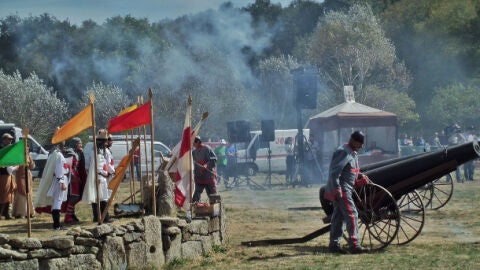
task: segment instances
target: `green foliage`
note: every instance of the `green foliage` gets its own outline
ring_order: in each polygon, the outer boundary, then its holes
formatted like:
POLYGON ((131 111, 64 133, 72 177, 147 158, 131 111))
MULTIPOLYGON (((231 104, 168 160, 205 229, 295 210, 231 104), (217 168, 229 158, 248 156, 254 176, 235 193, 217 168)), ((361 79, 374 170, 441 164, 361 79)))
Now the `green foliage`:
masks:
POLYGON ((258 93, 258 99, 265 100, 261 106, 263 115, 269 115, 276 123, 276 125, 284 128, 293 127, 292 124, 296 123, 295 95, 291 88, 293 88, 291 71, 299 67, 300 65, 296 59, 289 55, 285 56, 283 55, 279 57, 270 57, 259 62, 258 71, 261 83, 258 93))
POLYGON ((225 254, 227 251, 228 250, 224 247, 219 245, 213 245, 212 248, 213 248, 213 252, 217 253, 221 253, 225 254))
POLYGON ((337 12, 330 12, 321 20, 311 41, 309 56, 320 68, 324 79, 330 87, 338 91, 338 98, 341 99, 344 85, 354 85, 358 99, 362 103, 366 98, 363 87, 367 85, 375 84, 386 88, 394 86, 399 91, 403 91, 408 87, 409 77, 402 65, 396 58, 394 46, 385 36, 370 8, 366 6, 354 5, 347 13, 337 12))
POLYGON ((67 103, 63 100, 59 99, 51 87, 47 87, 39 77, 34 72, 24 79, 18 71, 9 76, 0 69, 0 120, 6 122, 13 123, 21 127, 25 126, 29 128, 31 134, 35 135, 39 142, 45 144, 50 142, 50 139, 56 127, 61 125, 67 116, 67 103))
POLYGON ((184 258, 175 258, 169 262, 165 267, 165 269, 175 269, 177 267, 181 266, 185 266, 188 262, 188 260, 184 258))
POLYGON ((374 107, 382 110, 391 112, 397 114, 398 118, 398 123, 400 127, 401 127, 408 123, 415 123, 419 121, 419 115, 415 111, 415 102, 405 93, 401 93, 397 91, 390 89, 381 89, 375 86, 368 86, 365 90, 367 94, 367 103, 374 107))
POLYGON ((122 90, 116 86, 112 85, 103 85, 103 83, 94 83, 88 87, 86 92, 83 93, 82 100, 83 107, 90 103, 89 97, 92 92, 94 94, 95 112, 96 126, 99 128, 108 128, 108 120, 114 117, 123 109, 134 104, 129 103, 130 98, 127 97, 122 90))
MULTIPOLYGON (((436 90, 458 83, 466 84, 480 75, 480 22, 479 18, 480 2, 476 0, 439 1, 417 0, 326 0, 322 2, 309 0, 294 0, 286 7, 269 0, 257 0, 243 8, 236 8, 230 3, 220 4, 219 9, 152 23, 148 19, 116 16, 101 24, 88 20, 77 26, 47 14, 22 18, 15 16, 0 18, 0 68, 7 74, 18 72, 23 77, 33 73, 61 100, 65 100, 69 111, 61 116, 58 125, 82 108, 79 101, 89 92, 93 81, 108 87, 115 85, 127 99, 109 106, 113 110, 135 101, 137 96, 144 96, 149 88, 154 90, 155 118, 155 135, 170 143, 176 143, 183 124, 186 96, 194 95, 194 120, 199 119, 202 112, 209 111, 210 117, 202 131, 206 137, 226 135, 226 121, 247 119, 254 123, 261 119, 274 118, 278 125, 287 128, 295 125, 289 100, 291 93, 289 74, 275 67, 282 57, 292 57, 298 64, 313 63, 322 71, 322 82, 317 107, 322 110, 343 101, 343 85, 354 85, 357 101, 374 107, 378 105, 399 114, 403 126, 413 125, 424 126, 430 124, 429 109, 436 90), (386 96, 394 96, 406 104, 396 105, 386 96)), ((114 113, 101 112, 101 125, 114 113)), ((459 122, 474 121, 458 113, 459 122)), ((40 131, 45 125, 35 127, 35 132, 45 134, 53 131, 40 131)), ((304 111, 304 117, 316 112, 304 111)))
POLYGON ((450 125, 453 123, 458 123, 462 126, 473 125, 479 125, 478 119, 480 99, 478 94, 480 90, 477 83, 471 83, 467 84, 455 83, 445 87, 441 87, 436 89, 435 95, 432 100, 431 105, 428 109, 429 120, 440 126, 445 126, 450 125))

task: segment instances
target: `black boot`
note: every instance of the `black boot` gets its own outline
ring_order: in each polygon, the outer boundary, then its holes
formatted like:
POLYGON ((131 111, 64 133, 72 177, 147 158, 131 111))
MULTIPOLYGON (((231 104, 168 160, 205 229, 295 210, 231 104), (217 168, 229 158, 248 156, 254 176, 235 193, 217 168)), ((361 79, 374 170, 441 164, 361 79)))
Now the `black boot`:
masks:
MULTIPOLYGON (((104 210, 106 209, 107 203, 106 201, 101 201, 100 204, 101 213, 103 214, 104 210)), ((104 223, 108 223, 110 222, 108 210, 103 221, 104 223)))
POLYGON ((5 218, 6 220, 10 220, 11 218, 9 214, 10 203, 6 203, 4 204, 3 205, 3 206, 2 210, 3 208, 2 214, 5 218))
POLYGON ((93 203, 91 204, 92 208, 93 218, 93 222, 98 222, 98 216, 97 203, 93 203))
POLYGON ((5 204, 0 204, 0 216, 4 216, 4 213, 5 209, 4 211, 5 204))
POLYGON ((53 229, 58 230, 62 230, 63 228, 60 224, 60 210, 56 209, 55 209, 50 213, 52 214, 53 224, 53 229))

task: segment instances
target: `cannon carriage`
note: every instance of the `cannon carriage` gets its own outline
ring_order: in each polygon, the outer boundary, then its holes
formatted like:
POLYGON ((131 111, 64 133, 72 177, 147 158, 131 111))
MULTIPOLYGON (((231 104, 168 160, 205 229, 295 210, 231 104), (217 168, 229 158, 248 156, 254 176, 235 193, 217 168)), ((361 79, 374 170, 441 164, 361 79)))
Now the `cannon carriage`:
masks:
MULTIPOLYGON (((355 188, 353 195, 359 218, 359 233, 361 245, 373 251, 382 249, 392 243, 399 244, 405 244, 416 238, 420 233, 424 225, 425 215, 425 204, 421 194, 417 191, 449 174, 462 164, 480 156, 480 145, 475 141, 435 151, 373 164, 364 167, 360 170, 370 178, 371 183, 355 188)), ((272 239, 242 242, 242 244, 250 246, 286 244, 305 242, 330 231, 330 224, 304 237, 289 239, 272 239)), ((324 222, 329 223, 329 217, 333 211, 332 203, 324 198, 324 188, 322 187, 319 192, 320 202, 326 215, 324 222)))

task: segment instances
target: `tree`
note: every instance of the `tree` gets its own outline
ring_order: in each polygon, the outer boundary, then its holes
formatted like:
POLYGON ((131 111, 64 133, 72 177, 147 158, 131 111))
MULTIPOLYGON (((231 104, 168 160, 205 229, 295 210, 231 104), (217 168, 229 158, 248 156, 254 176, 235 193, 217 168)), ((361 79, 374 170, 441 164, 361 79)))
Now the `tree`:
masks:
POLYGON ((35 73, 31 73, 27 78, 23 79, 18 71, 11 75, 6 74, 0 69, 0 116, 3 121, 7 122, 11 122, 21 127, 25 126, 29 128, 31 134, 35 135, 41 144, 49 143, 51 137, 56 127, 61 125, 67 118, 67 103, 63 100, 59 99, 51 87, 47 87, 43 82, 35 73))
POLYGON ((97 128, 108 128, 108 120, 116 116, 123 109, 129 106, 134 104, 137 100, 132 101, 129 97, 124 94, 123 90, 116 86, 112 85, 105 85, 102 83, 97 83, 93 82, 85 91, 82 96, 81 103, 83 107, 90 103, 89 97, 90 93, 93 93, 95 97, 95 116, 96 124, 97 128))
POLYGON ((296 59, 289 55, 285 56, 283 55, 279 57, 270 57, 261 61, 258 65, 258 70, 260 81, 261 81, 258 93, 258 97, 261 101, 262 114, 268 116, 267 118, 274 119, 278 126, 285 127, 295 127, 296 119, 295 97, 293 89, 291 71, 299 67, 300 65, 296 59))
POLYGON ((478 94, 480 90, 478 86, 478 81, 472 81, 465 84, 461 83, 455 83, 444 87, 440 87, 435 90, 435 94, 432 100, 431 104, 428 108, 428 113, 426 117, 434 126, 444 127, 458 122, 461 126, 480 125, 478 117, 480 111, 479 107, 480 101, 480 97, 478 94))
POLYGON ((399 92, 392 89, 381 89, 375 86, 367 86, 366 91, 369 97, 369 105, 376 108, 387 111, 395 113, 398 117, 398 122, 400 126, 403 126, 410 122, 414 123, 419 121, 419 115, 415 111, 415 102, 404 92, 399 92))
POLYGON ((395 48, 391 41, 387 39, 372 11, 369 6, 353 5, 346 13, 338 12, 329 12, 319 23, 309 45, 309 57, 320 69, 321 77, 327 86, 335 90, 337 103, 343 101, 343 86, 353 84, 356 98, 360 103, 371 104, 375 98, 366 91, 373 86, 380 89, 387 89, 401 93, 406 91, 410 83, 410 77, 405 67, 396 57, 395 48))

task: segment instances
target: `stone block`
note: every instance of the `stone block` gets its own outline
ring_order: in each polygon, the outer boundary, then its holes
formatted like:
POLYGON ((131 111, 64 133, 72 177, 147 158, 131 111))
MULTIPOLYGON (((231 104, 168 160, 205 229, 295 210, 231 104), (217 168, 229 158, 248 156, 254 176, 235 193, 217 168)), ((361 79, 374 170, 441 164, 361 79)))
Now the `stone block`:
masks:
POLYGON ((122 269, 120 268, 102 268, 102 266, 93 254, 80 254, 76 255, 72 255, 68 257, 64 258, 58 258, 52 259, 40 260, 39 264, 39 268, 43 270, 43 269, 54 270, 63 270, 67 269, 72 270, 89 270, 112 269, 122 269))
POLYGON ((124 269, 127 263, 126 258, 126 253, 125 248, 123 244, 123 239, 120 237, 115 237, 107 236, 102 246, 100 258, 101 263, 104 269, 124 269))
POLYGON ((145 230, 144 234, 146 246, 146 250, 147 264, 152 266, 158 269, 162 267, 165 263, 165 258, 163 250, 162 235, 162 226, 159 219, 154 216, 147 216, 142 219, 144 226, 145 230))
POLYGON ((52 237, 41 241, 43 247, 48 247, 61 250, 66 249, 68 249, 74 246, 74 240, 73 236, 54 236, 52 237))
POLYGON ((27 255, 26 253, 22 253, 14 250, 8 249, 0 248, 0 259, 8 259, 19 260, 23 260, 27 259, 27 255))
POLYGON ((203 251, 202 242, 200 241, 189 241, 181 244, 181 252, 182 258, 190 259, 194 259, 198 257, 203 255, 203 251))
POLYGON ((92 246, 96 246, 100 247, 101 245, 101 241, 97 239, 92 238, 80 237, 80 236, 75 239, 75 244, 77 245, 92 246))
POLYGON ((5 270, 35 270, 40 269, 39 267, 39 263, 37 259, 32 259, 30 260, 16 261, 4 262, 0 262, 0 269, 5 270))
POLYGON ((9 244, 13 247, 19 249, 35 249, 42 248, 42 244, 41 244, 40 240, 39 240, 35 238, 23 238, 15 237, 10 239, 9 244))
POLYGON ((134 242, 125 246, 126 250, 128 266, 133 269, 143 269, 146 267, 147 263, 146 256, 145 257, 146 253, 147 250, 145 242, 134 242))

